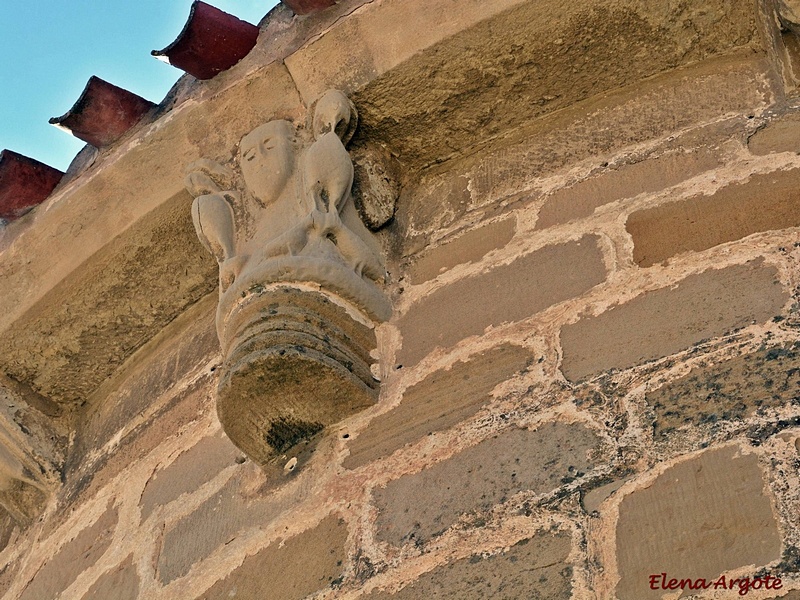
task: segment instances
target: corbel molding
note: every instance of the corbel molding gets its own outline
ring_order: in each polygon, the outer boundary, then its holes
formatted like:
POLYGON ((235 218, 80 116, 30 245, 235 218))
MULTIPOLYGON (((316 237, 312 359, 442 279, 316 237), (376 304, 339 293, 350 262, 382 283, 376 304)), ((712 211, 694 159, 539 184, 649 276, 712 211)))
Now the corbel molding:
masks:
POLYGON ((341 91, 330 90, 314 104, 306 125, 300 128, 288 120, 276 119, 258 126, 241 139, 237 164, 230 166, 202 158, 187 167, 186 186, 195 199, 191 210, 198 237, 219 263, 220 298, 216 322, 224 358, 218 386, 217 411, 224 429, 232 441, 257 463, 265 465, 324 428, 376 402, 379 383, 370 370, 376 344, 374 327, 391 316, 392 306, 381 287, 386 278, 385 265, 372 231, 386 223, 394 213, 396 186, 385 183, 375 194, 362 189, 370 186, 369 172, 386 172, 376 166, 375 153, 365 164, 358 209, 353 200, 354 164, 346 148, 357 127, 358 115, 355 106, 341 91))

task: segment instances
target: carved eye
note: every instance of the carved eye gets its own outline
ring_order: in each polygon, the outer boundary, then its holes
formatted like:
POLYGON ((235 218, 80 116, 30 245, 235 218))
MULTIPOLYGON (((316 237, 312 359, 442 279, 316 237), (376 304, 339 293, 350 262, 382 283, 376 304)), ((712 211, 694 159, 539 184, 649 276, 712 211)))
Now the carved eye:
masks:
POLYGON ((265 150, 270 150, 274 148, 275 147, 275 143, 273 142, 272 138, 268 138, 262 141, 262 146, 263 146, 265 150))
POLYGON ((243 153, 243 158, 248 161, 252 161, 255 157, 255 148, 251 148, 247 150, 243 153))

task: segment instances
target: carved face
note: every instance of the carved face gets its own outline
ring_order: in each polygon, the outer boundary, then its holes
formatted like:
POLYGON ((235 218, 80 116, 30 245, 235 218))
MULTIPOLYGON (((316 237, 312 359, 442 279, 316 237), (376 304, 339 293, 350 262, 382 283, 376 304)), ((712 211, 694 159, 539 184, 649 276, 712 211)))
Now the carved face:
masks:
POLYGON ((294 146, 295 130, 292 124, 284 120, 275 120, 258 127, 242 138, 240 146, 241 154, 240 165, 242 174, 248 187, 258 199, 267 206, 278 198, 291 177, 294 167, 294 146))

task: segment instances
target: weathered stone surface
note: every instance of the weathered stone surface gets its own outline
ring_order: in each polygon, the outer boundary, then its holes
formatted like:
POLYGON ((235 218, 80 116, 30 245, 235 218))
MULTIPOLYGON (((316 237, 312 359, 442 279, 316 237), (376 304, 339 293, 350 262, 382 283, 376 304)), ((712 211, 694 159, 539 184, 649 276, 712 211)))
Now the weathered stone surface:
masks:
POLYGON ((520 491, 527 490, 541 493, 556 489, 567 478, 577 477, 591 469, 593 464, 587 454, 599 445, 598 436, 581 425, 548 423, 535 430, 513 429, 503 432, 419 473, 402 477, 374 491, 375 502, 379 510, 376 539, 398 545, 411 540, 424 542, 455 524, 461 514, 488 509, 520 491))
POLYGON ((434 278, 443 272, 457 265, 477 261, 491 251, 505 246, 513 237, 516 226, 516 221, 512 216, 471 230, 425 253, 413 263, 408 272, 408 277, 412 284, 422 283, 434 278))
POLYGON ((131 557, 120 565, 101 576, 92 586, 81 600, 108 600, 112 598, 116 600, 137 600, 139 596, 139 577, 131 557))
POLYGON ((654 409, 657 417, 654 426, 655 436, 663 436, 684 425, 710 423, 720 420, 740 419, 750 415, 759 407, 777 407, 800 397, 800 342, 790 345, 765 348, 751 354, 742 355, 711 366, 694 368, 689 374, 646 394, 646 400, 654 409))
POLYGON ((289 7, 297 14, 303 15, 308 14, 329 8, 335 4, 335 0, 281 0, 283 4, 289 7))
POLYGON ((469 336, 482 333, 487 327, 524 319, 554 304, 580 295, 605 280, 606 272, 596 236, 587 235, 574 242, 546 247, 522 257, 507 265, 497 267, 487 273, 456 282, 430 295, 414 306, 397 322, 404 339, 397 360, 405 364, 415 364, 437 346, 446 348, 469 336))
POLYGON ((384 149, 372 146, 351 149, 354 165, 354 177, 352 193, 355 207, 364 224, 372 231, 378 230, 389 222, 394 216, 401 187, 400 182, 402 175, 402 170, 397 159, 393 157, 384 149))
POLYGON ((20 567, 20 560, 0 567, 0 590, 8 590, 13 583, 20 567))
POLYGON ((216 298, 212 295, 198 303, 175 320, 147 344, 112 377, 100 387, 80 417, 81 423, 65 465, 64 485, 59 493, 60 501, 65 502, 88 498, 130 465, 131 461, 143 457, 190 422, 211 408, 210 397, 215 380, 211 374, 191 384, 185 379, 191 372, 213 360, 219 353, 219 344, 213 324, 216 298), (110 453, 96 452, 118 436, 119 442, 110 453), (84 462, 87 456, 91 457, 91 463, 84 462))
POLYGON ((61 472, 68 443, 66 430, 57 418, 60 414, 58 407, 25 386, 5 377, 0 372, 0 506, 21 525, 27 525, 38 517, 51 493, 61 485, 61 472))
POLYGON ((366 596, 363 600, 451 600, 569 600, 571 596, 571 567, 566 561, 572 546, 569 536, 564 534, 540 533, 533 537, 519 542, 506 551, 486 558, 476 555, 433 570, 424 574, 417 580, 394 594, 386 592, 374 592, 366 596))
POLYGON ((213 318, 216 302, 213 292, 188 309, 165 328, 146 345, 111 378, 105 382, 91 399, 82 416, 81 434, 76 442, 83 451, 104 444, 150 407, 157 404, 162 397, 181 383, 184 378, 199 367, 211 361, 219 355, 219 345, 213 325, 213 318))
POLYGON ((49 493, 32 484, 26 478, 4 477, 2 481, 2 489, 0 489, 0 508, 12 514, 15 521, 24 527, 31 524, 40 514, 44 509, 49 498, 49 493))
POLYGON ((542 229, 589 216, 599 207, 620 199, 633 197, 642 193, 658 191, 672 186, 719 165, 720 161, 719 157, 709 149, 703 148, 693 152, 675 152, 629 165, 625 165, 611 171, 601 173, 571 187, 556 191, 548 197, 539 214, 536 224, 536 229, 542 229))
POLYGON ((464 148, 601 93, 626 86, 665 71, 741 47, 759 48, 752 6, 746 2, 690 2, 677 12, 633 1, 613 0, 598 3, 565 5, 554 0, 542 2, 454 2, 432 4, 419 0, 410 2, 372 4, 285 61, 305 99, 310 100, 329 87, 358 91, 354 98, 363 111, 366 133, 386 142, 394 153, 413 164, 428 164, 443 159, 464 148), (399 39, 394 35, 397 22, 403 22, 410 34, 399 39), (690 17, 702 9, 703 19, 690 17), (442 24, 431 29, 430 22, 442 24))
POLYGON ((146 519, 156 507, 167 504, 178 498, 183 493, 192 492, 217 475, 225 468, 234 464, 242 454, 221 432, 220 434, 202 439, 194 446, 185 451, 169 465, 156 471, 148 482, 140 500, 142 519, 146 519))
POLYGON ((782 24, 795 33, 800 33, 800 2, 797 0, 778 0, 776 4, 777 4, 778 15, 782 24))
POLYGON ((21 595, 19 600, 41 600, 45 598, 56 598, 85 570, 97 562, 111 545, 112 537, 118 521, 118 511, 110 504, 95 523, 83 530, 72 540, 65 545, 40 569, 21 595))
POLYGON ((18 527, 17 523, 9 513, 4 510, 0 510, 0 553, 7 546, 15 528, 18 527))
POLYGON ((251 497, 245 494, 243 488, 247 478, 253 478, 255 465, 247 464, 242 467, 242 472, 236 475, 218 492, 212 496, 191 513, 165 531, 161 552, 158 558, 158 579, 165 584, 187 574, 194 563, 205 558, 222 546, 234 539, 245 530, 259 527, 268 523, 287 507, 266 497, 251 497))
POLYGON ((563 354, 561 369, 567 379, 577 381, 610 369, 624 369, 680 351, 700 341, 755 322, 763 322, 778 314, 788 299, 788 295, 778 281, 776 269, 759 260, 689 276, 672 287, 648 292, 625 304, 619 305, 597 316, 583 318, 576 323, 562 328, 561 339, 563 354))
MULTIPOLYGON (((226 368, 221 374, 218 388, 217 413, 227 435, 242 451, 259 464, 266 466, 283 455, 294 452, 298 444, 311 438, 325 427, 373 404, 377 400, 379 384, 368 367, 374 360, 369 353, 376 345, 374 329, 353 319, 345 308, 331 301, 329 296, 311 291, 284 287, 259 291, 252 291, 229 316, 222 344, 226 355, 226 368)), ((225 312, 222 304, 219 313, 225 312)))
POLYGON ((0 369, 47 397, 59 402, 79 405, 131 355, 179 314, 214 290, 213 264, 208 260, 194 235, 189 212, 189 195, 181 194, 164 203, 72 274, 71 278, 55 288, 10 327, 0 339, 0 369), (124 310, 119 304, 125 298, 124 310))
POLYGON ((748 147, 753 154, 764 155, 776 152, 800 152, 800 114, 790 114, 783 118, 772 121, 749 138, 748 147))
POLYGON ((632 213, 627 220, 626 227, 634 242, 633 260, 641 267, 651 266, 683 252, 704 250, 719 244, 736 240, 757 232, 800 226, 800 169, 751 176, 748 182, 724 187, 711 196, 698 196, 685 200, 670 203, 632 213))
POLYGON ((349 91, 359 88, 381 73, 401 63, 416 53, 469 26, 519 3, 519 0, 502 0, 501 2, 464 5, 450 2, 446 8, 437 7, 418 1, 370 7, 367 15, 354 15, 337 23, 326 33, 285 59, 286 64, 295 80, 304 99, 309 103, 326 89, 333 87, 349 91), (402 41, 388 36, 387 31, 398 22, 406 23, 409 33, 402 41), (432 28, 425 25, 435 20, 441 23, 440 27, 432 28), (448 13, 449 19, 440 19, 442 13, 448 13), (348 64, 348 69, 341 69, 337 64, 348 64))
MULTIPOLYGON (((189 424, 198 419, 199 415, 206 414, 213 409, 213 379, 209 377, 190 387, 153 412, 152 416, 122 439, 111 453, 102 455, 92 462, 87 463, 83 462, 85 455, 79 454, 65 477, 65 484, 59 492, 58 497, 60 503, 79 505, 98 493, 113 480, 130 467, 132 463, 146 456, 159 446, 189 424)), ((61 523, 68 513, 60 513, 45 523, 44 531, 50 533, 61 523)))
POLYGON ((616 544, 620 577, 617 593, 620 600, 641 600, 660 597, 665 592, 649 590, 648 575, 665 572, 676 578, 716 578, 724 571, 748 565, 762 566, 780 557, 781 540, 769 500, 765 493, 763 477, 755 455, 736 456, 736 448, 729 447, 709 451, 671 467, 646 488, 635 491, 624 498, 620 506, 616 544))
POLYGON ((346 556, 344 545, 347 539, 347 525, 335 517, 328 517, 316 527, 284 542, 283 544, 273 543, 265 549, 245 559, 241 566, 198 598, 197 600, 227 600, 232 597, 241 598, 273 598, 283 600, 297 600, 330 585, 332 581, 342 573, 346 556))
POLYGON ((472 356, 469 360, 457 363, 448 370, 432 373, 421 382, 407 390, 401 403, 397 408, 374 419, 366 430, 361 432, 350 446, 350 456, 343 462, 346 468, 354 469, 366 463, 389 455, 406 444, 415 441, 432 432, 445 430, 470 417, 491 400, 490 392, 498 384, 530 365, 534 358, 529 351, 518 346, 504 345, 472 356))
MULTIPOLYGON (((486 206, 535 187, 536 179, 592 157, 598 162, 627 147, 667 135, 674 131, 699 125, 726 115, 747 113, 769 102, 772 93, 764 85, 769 66, 763 59, 755 59, 750 55, 733 55, 669 73, 616 92, 595 97, 570 108, 534 121, 518 132, 519 142, 500 146, 463 159, 457 166, 449 162, 447 171, 431 173, 413 194, 404 190, 404 196, 398 206, 396 221, 400 231, 412 233, 436 231, 449 224, 469 210, 486 206)), ((730 124, 720 123, 704 133, 697 142, 702 145, 709 137, 724 139, 731 136, 730 124)))
POLYGON ((9 294, 0 294, 1 368, 49 397, 78 402, 84 399, 130 355, 186 308, 214 288, 214 266, 195 238, 187 211, 192 200, 182 189, 182 168, 199 155, 227 158, 239 137, 264 120, 297 112, 300 100, 283 65, 271 63, 217 95, 209 94, 200 102, 184 103, 123 153, 85 177, 52 196, 48 208, 37 215, 34 226, 5 237, 0 262, 0 275, 9 294))
POLYGON ((591 490, 582 497, 581 501, 583 506, 587 513, 591 513, 599 509, 600 505, 627 481, 623 479, 611 482, 591 490))

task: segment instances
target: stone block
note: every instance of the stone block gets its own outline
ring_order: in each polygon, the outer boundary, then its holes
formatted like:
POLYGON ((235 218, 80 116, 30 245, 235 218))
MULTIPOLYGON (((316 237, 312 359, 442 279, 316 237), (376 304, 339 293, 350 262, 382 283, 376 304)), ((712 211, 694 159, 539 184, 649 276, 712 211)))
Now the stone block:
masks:
POLYGON ((710 196, 698 196, 634 212, 628 218, 626 226, 634 242, 633 259, 641 267, 648 267, 687 251, 700 251, 759 232, 800 226, 800 168, 751 176, 747 182, 728 185, 710 196))
POLYGON ((766 155, 772 153, 789 152, 800 153, 800 114, 791 114, 782 118, 771 121, 749 138, 748 145, 751 153, 758 155, 766 155))
POLYGON ((578 424, 547 423, 534 430, 512 428, 488 439, 418 473, 401 477, 374 491, 375 503, 379 510, 376 538, 398 546, 412 539, 420 544, 450 528, 463 513, 486 510, 522 491, 545 493, 555 489, 564 483, 565 479, 577 477, 591 470, 593 463, 588 454, 599 445, 599 439, 593 432, 578 424))
POLYGON ((164 203, 114 240, 113 248, 100 252, 72 274, 69 282, 58 286, 29 312, 12 324, 0 341, 0 369, 58 403, 80 405, 131 356, 177 317, 215 290, 214 264, 203 255, 202 248, 193 232, 188 195, 177 195, 164 203))
POLYGON ((400 406, 373 419, 366 430, 362 431, 350 446, 350 455, 344 462, 344 467, 352 469, 391 454, 396 450, 433 432, 445 430, 472 416, 491 400, 490 393, 495 386, 523 370, 534 360, 529 351, 517 346, 503 345, 470 357, 467 361, 459 362, 446 371, 436 371, 406 391, 400 406))
POLYGON ((469 336, 480 334, 488 327, 521 320, 562 301, 579 296, 604 280, 606 272, 597 236, 587 235, 577 241, 546 247, 519 258, 510 264, 497 267, 485 273, 459 281, 435 292, 412 307, 397 323, 404 339, 397 358, 400 363, 407 365, 416 363, 437 346, 446 348, 469 336))
MULTIPOLYGON (((148 419, 122 439, 112 452, 93 457, 93 461, 83 462, 86 455, 79 454, 70 466, 65 478, 65 483, 59 493, 59 503, 79 505, 98 494, 106 486, 138 460, 148 455, 160 445, 174 436, 179 431, 198 419, 199 415, 206 414, 213 409, 213 380, 209 377, 198 382, 168 401, 151 415, 148 419)), ((43 531, 48 534, 60 525, 67 515, 59 513, 45 522, 43 531)))
POLYGON ((417 284, 430 280, 457 265, 477 261, 493 250, 501 248, 511 240, 515 232, 516 222, 513 217, 503 219, 471 230, 424 253, 413 263, 408 272, 408 277, 412 284, 417 284))
POLYGON ((751 262, 689 276, 673 286, 648 292, 624 304, 616 306, 597 316, 587 317, 562 328, 561 343, 563 354, 561 369, 567 379, 577 381, 613 369, 625 369, 681 351, 698 342, 756 322, 764 322, 778 314, 790 296, 779 282, 777 269, 757 260, 751 262))
POLYGON ((755 352, 726 360, 718 364, 694 368, 688 374, 646 394, 646 400, 656 413, 654 432, 656 436, 664 436, 673 430, 688 424, 696 425, 724 420, 739 419, 752 415, 758 407, 778 407, 800 397, 800 343, 763 348, 755 352))
POLYGON ((471 2, 465 5, 449 0, 445 7, 431 5, 420 0, 410 2, 388 3, 372 7, 337 23, 330 30, 284 60, 303 98, 308 104, 327 89, 331 87, 351 91, 363 86, 379 75, 401 63, 422 50, 463 29, 522 1, 518 0, 503 0, 491 4, 471 2), (404 23, 410 34, 401 38, 389 34, 399 21, 404 23), (434 20, 442 26, 433 28, 425 26, 434 20), (348 68, 342 70, 341 65, 347 63, 348 68), (445 13, 449 18, 442 18, 445 13))
POLYGON ((335 517, 328 517, 316 527, 281 543, 274 543, 257 553, 246 558, 240 567, 196 599, 199 600, 227 600, 231 598, 272 598, 283 600, 298 600, 330 585, 343 571, 346 558, 345 546, 348 533, 346 524, 335 517))
POLYGON ((50 558, 38 572, 20 596, 20 600, 41 600, 45 598, 57 598, 83 571, 92 566, 99 560, 110 546, 118 520, 117 510, 110 504, 103 514, 91 525, 82 530, 75 538, 68 542, 50 558))
POLYGON ((245 463, 241 472, 236 475, 218 492, 205 501, 195 510, 166 529, 157 565, 159 581, 166 584, 187 574, 195 563, 207 557, 246 530, 266 525, 288 507, 266 497, 252 498, 244 493, 245 480, 254 476, 252 469, 257 468, 251 463, 245 463))
POLYGON ((739 455, 733 446, 708 451, 671 467, 647 487, 630 493, 621 501, 616 532, 617 559, 620 577, 617 593, 620 600, 642 600, 662 597, 663 590, 650 590, 649 575, 667 572, 668 578, 715 579, 723 572, 749 565, 762 566, 781 557, 781 539, 770 501, 765 492, 764 480, 755 455, 739 455))
POLYGON ((137 600, 139 596, 139 578, 134 561, 131 556, 120 565, 103 574, 92 586, 81 600, 108 600, 112 598, 116 600, 137 600))
POLYGON ((136 357, 130 361, 99 389, 86 413, 80 435, 77 440, 78 456, 104 444, 132 422, 135 418, 155 405, 172 389, 179 385, 182 380, 198 367, 211 361, 219 355, 219 342, 215 331, 213 318, 217 301, 217 294, 211 293, 171 323, 138 352, 136 357))
POLYGON ((142 520, 146 519, 156 507, 170 503, 185 493, 193 492, 216 476, 225 468, 233 465, 242 454, 221 431, 219 434, 201 439, 198 443, 181 454, 169 465, 156 471, 147 483, 140 501, 142 520))
POLYGON ((539 533, 531 538, 520 541, 506 551, 485 558, 475 555, 435 569, 422 575, 419 579, 393 594, 386 592, 374 592, 365 596, 363 600, 452 600, 569 600, 571 596, 571 579, 572 569, 567 560, 571 547, 570 536, 563 534, 539 533))
POLYGON ((704 127, 699 139, 688 145, 716 144, 742 133, 744 119, 719 121, 722 115, 745 115, 770 101, 771 93, 765 84, 770 66, 763 59, 747 54, 733 55, 727 58, 710 60, 689 68, 679 69, 615 92, 597 96, 566 109, 530 122, 517 132, 514 140, 496 148, 490 148, 462 160, 455 176, 452 171, 435 171, 423 178, 413 194, 406 192, 398 207, 396 221, 409 235, 442 230, 468 211, 498 204, 501 200, 519 195, 520 203, 531 198, 524 192, 536 188, 540 178, 587 160, 599 163, 635 145, 715 121, 714 125, 704 127))
POLYGON ((539 213, 535 229, 541 229, 590 216, 596 208, 620 199, 635 197, 642 193, 650 193, 666 189, 701 173, 719 166, 720 158, 709 149, 702 148, 692 152, 675 152, 603 172, 568 188, 556 191, 547 198, 539 213))
POLYGON ((560 3, 556 0, 528 1, 431 3, 418 0, 370 5, 285 60, 306 102, 330 87, 353 91, 366 129, 413 166, 437 163, 475 144, 529 124, 533 120, 681 66, 747 47, 749 53, 762 47, 755 25, 756 13, 746 1, 689 2, 678 15, 643 3, 602 1, 590 5, 560 3), (412 33, 399 37, 394 32, 399 21, 412 33), (704 20, 689 17, 701 9, 704 20), (428 27, 433 21, 442 27, 428 27), (605 42, 614 39, 613 47, 605 42))

